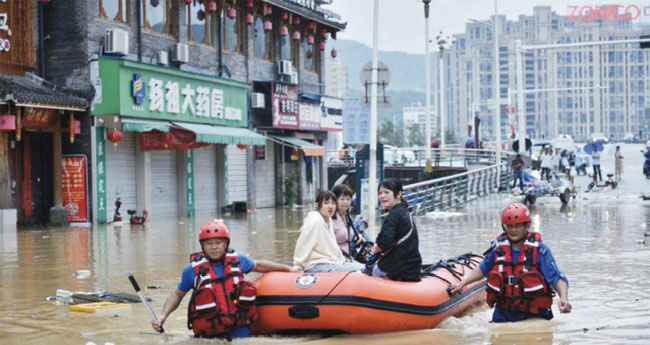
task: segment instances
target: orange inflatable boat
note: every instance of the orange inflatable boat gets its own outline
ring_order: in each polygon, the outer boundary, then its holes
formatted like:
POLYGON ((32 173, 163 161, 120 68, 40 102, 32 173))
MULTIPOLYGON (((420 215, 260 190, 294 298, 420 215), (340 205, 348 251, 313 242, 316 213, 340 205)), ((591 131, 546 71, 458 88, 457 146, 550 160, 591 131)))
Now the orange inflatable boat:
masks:
POLYGON ((260 319, 252 325, 252 332, 259 335, 278 334, 299 334, 318 333, 325 334, 348 333, 378 333, 433 328, 448 316, 460 314, 476 304, 485 301, 485 282, 478 282, 468 286, 461 294, 451 297, 447 291, 450 284, 459 282, 462 277, 477 268, 482 257, 471 253, 423 267, 423 279, 419 282, 397 282, 369 276, 359 272, 325 273, 296 273, 274 272, 265 274, 254 282, 257 289, 257 303, 260 319))

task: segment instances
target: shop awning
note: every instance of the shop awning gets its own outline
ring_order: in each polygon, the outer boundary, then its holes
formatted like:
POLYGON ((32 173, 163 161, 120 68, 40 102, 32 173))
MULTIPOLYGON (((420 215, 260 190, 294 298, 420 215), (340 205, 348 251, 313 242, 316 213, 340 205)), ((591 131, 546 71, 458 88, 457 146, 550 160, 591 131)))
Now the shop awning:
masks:
POLYGON ((279 136, 269 136, 269 137, 277 140, 283 143, 299 148, 303 150, 306 156, 324 156, 325 151, 324 147, 311 143, 310 142, 293 137, 279 136))
POLYGON ((187 130, 194 132, 196 135, 196 140, 199 142, 217 144, 232 144, 255 145, 265 145, 267 138, 246 128, 234 127, 217 126, 180 122, 173 122, 173 124, 187 130))
POLYGON ((166 121, 146 120, 142 120, 126 118, 121 118, 122 129, 125 131, 142 132, 147 132, 153 130, 157 130, 163 132, 169 132, 170 126, 172 124, 166 121))

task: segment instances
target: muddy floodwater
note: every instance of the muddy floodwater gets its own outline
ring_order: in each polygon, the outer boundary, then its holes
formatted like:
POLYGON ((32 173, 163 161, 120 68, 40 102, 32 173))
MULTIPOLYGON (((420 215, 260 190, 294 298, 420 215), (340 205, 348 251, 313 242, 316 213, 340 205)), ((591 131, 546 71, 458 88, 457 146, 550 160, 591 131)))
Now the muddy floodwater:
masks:
MULTIPOLYGON (((650 232, 650 201, 641 201, 639 192, 650 192, 650 182, 641 175, 640 145, 626 145, 623 151, 626 156, 623 179, 617 189, 600 189, 585 193, 588 177, 578 177, 576 184, 582 188, 576 199, 563 208, 558 197, 540 197, 532 208, 533 230, 541 232, 543 240, 549 245, 560 267, 569 278, 569 296, 574 312, 560 315, 554 304, 555 319, 548 321, 529 321, 513 324, 490 324, 491 312, 485 305, 476 307, 460 318, 449 318, 435 329, 376 335, 347 335, 328 338, 302 337, 258 337, 236 340, 233 344, 366 344, 552 344, 649 344, 650 337, 650 237, 644 237, 644 232, 650 232)), ((148 313, 140 303, 118 313, 88 314, 68 311, 68 306, 45 300, 59 289, 74 291, 134 292, 126 277, 133 272, 141 286, 161 287, 145 290, 156 311, 160 313, 165 298, 176 286, 190 253, 199 250, 198 227, 213 217, 201 214, 193 219, 156 219, 144 226, 108 225, 84 228, 3 229, 0 234, 0 344, 84 344, 88 343, 140 344, 163 343, 162 338, 151 329, 148 313), (81 270, 90 270, 90 276, 73 274, 81 270)), ((468 252, 482 253, 499 232, 499 212, 502 207, 521 198, 507 194, 496 194, 470 202, 462 208, 418 217, 421 253, 425 262, 431 262, 468 252)), ((294 244, 306 209, 262 209, 253 213, 223 217, 232 232, 232 247, 253 257, 290 264, 294 244)), ((186 325, 186 308, 189 294, 177 311, 170 316, 165 327, 175 344, 206 344, 205 340, 192 339, 186 325)), ((603 155, 602 164, 604 173, 614 170, 610 144, 603 155)))

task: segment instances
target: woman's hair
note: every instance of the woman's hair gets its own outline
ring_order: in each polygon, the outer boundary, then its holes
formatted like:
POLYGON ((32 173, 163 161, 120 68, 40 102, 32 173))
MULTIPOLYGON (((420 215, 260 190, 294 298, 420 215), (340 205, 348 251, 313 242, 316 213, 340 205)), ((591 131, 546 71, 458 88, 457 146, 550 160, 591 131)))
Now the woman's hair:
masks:
POLYGON ((616 150, 620 150, 620 146, 616 146, 616 150))
POLYGON ((402 192, 402 197, 401 201, 404 205, 408 207, 408 203, 406 201, 403 197, 403 187, 401 183, 397 180, 393 178, 387 178, 380 182, 379 187, 378 185, 378 190, 383 187, 384 188, 393 192, 395 198, 397 198, 399 193, 402 192))
POLYGON ((320 209, 325 201, 331 200, 335 202, 336 202, 337 198, 336 198, 335 194, 328 190, 321 190, 317 195, 316 199, 317 207, 320 211, 320 209))
MULTIPOLYGON (((343 196, 347 196, 351 198, 352 198, 354 193, 349 186, 348 186, 344 184, 338 184, 340 185, 336 185, 333 189, 333 193, 335 194, 337 200, 343 196)), ((347 213, 347 218, 350 218, 350 211, 348 208, 347 213)), ((337 216, 338 212, 335 212, 333 219, 337 219, 337 216)))

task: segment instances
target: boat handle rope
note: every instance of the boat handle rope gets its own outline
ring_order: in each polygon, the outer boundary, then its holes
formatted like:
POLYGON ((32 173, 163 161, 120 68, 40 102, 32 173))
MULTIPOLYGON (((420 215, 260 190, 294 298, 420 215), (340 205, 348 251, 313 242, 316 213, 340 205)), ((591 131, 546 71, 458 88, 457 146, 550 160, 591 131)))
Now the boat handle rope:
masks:
POLYGON ((330 291, 314 304, 314 305, 318 305, 319 304, 333 292, 343 281, 345 279, 352 273, 356 271, 349 271, 338 281, 330 291))

